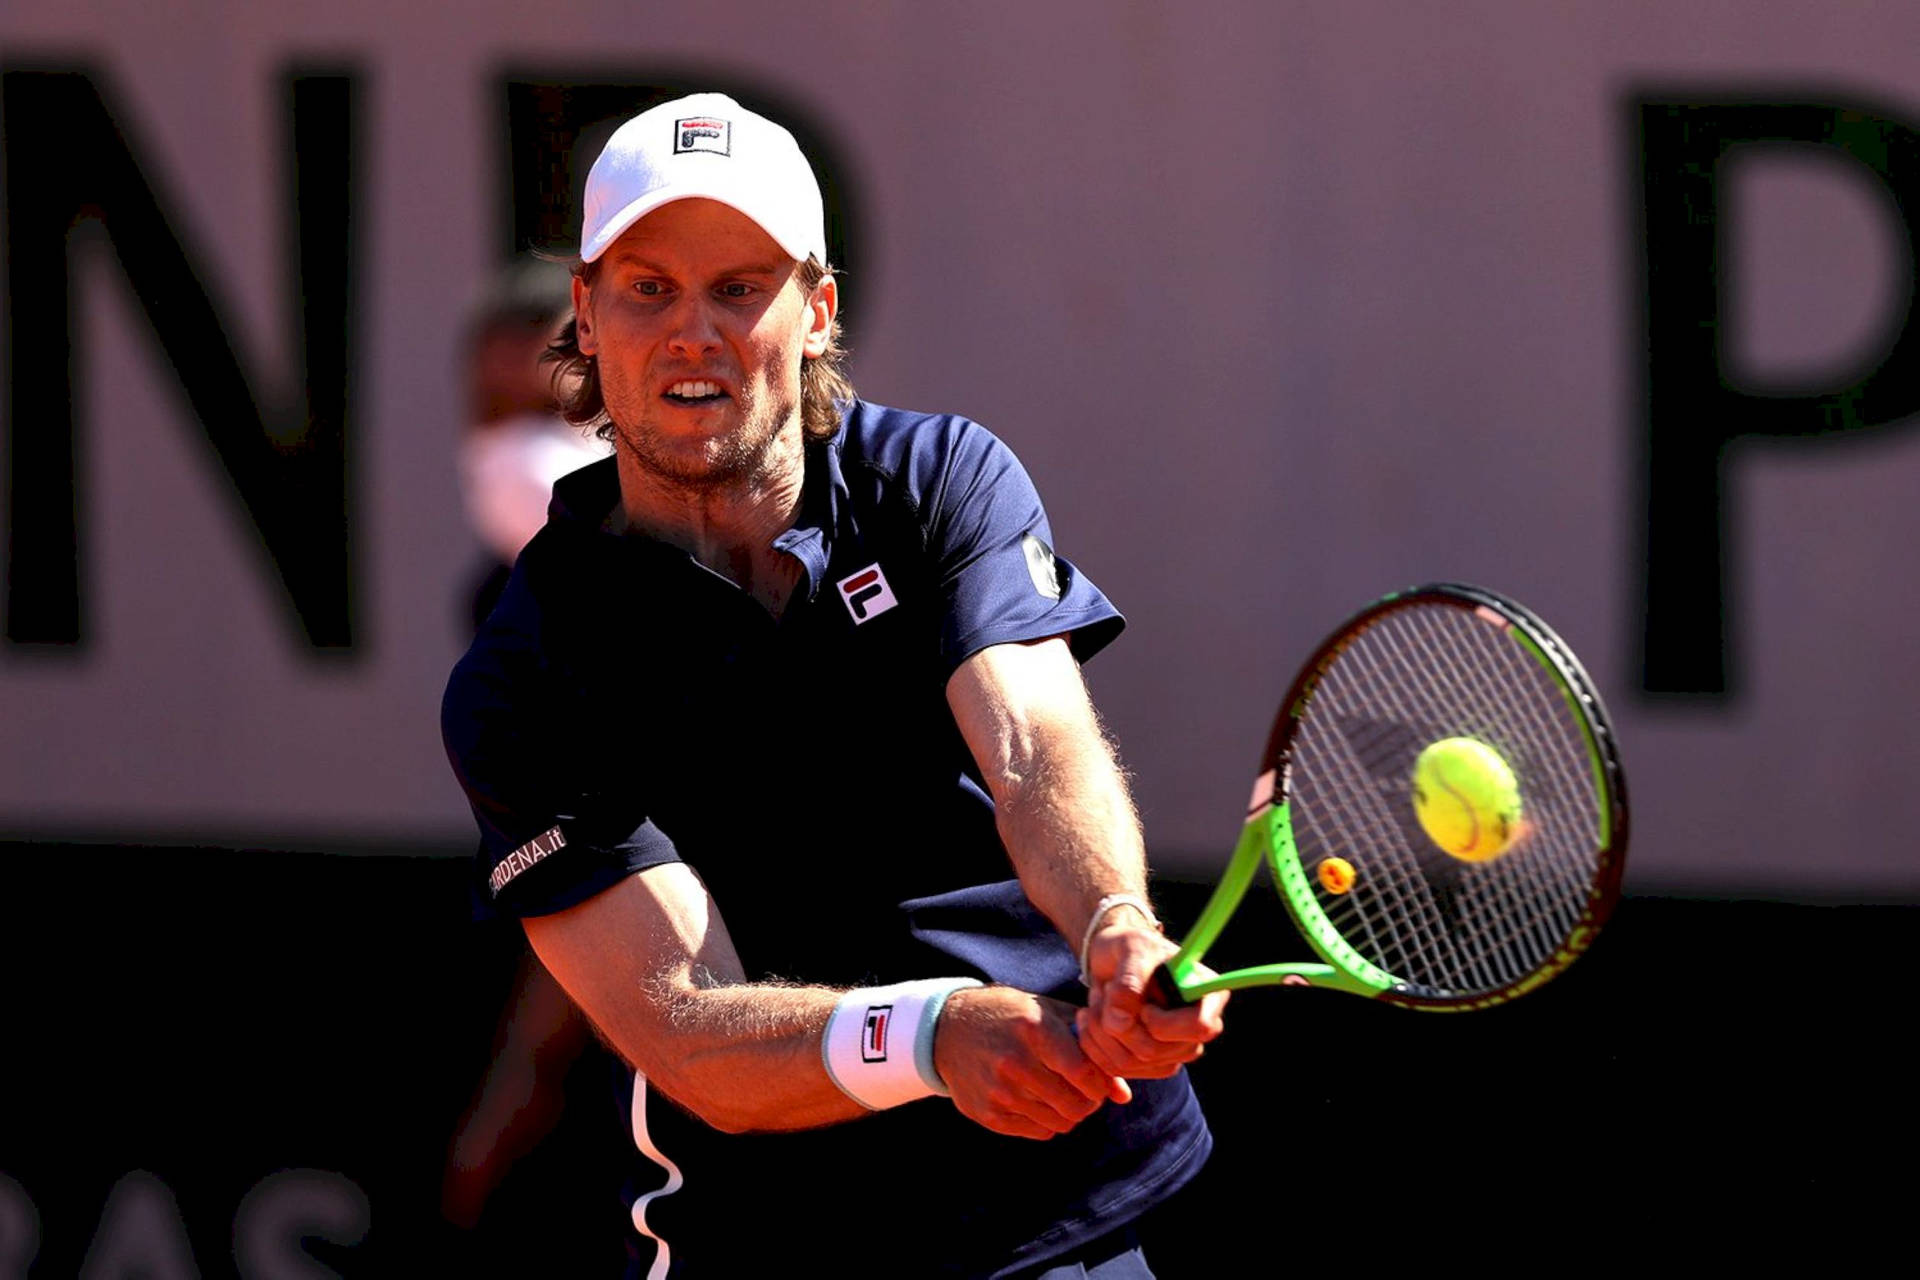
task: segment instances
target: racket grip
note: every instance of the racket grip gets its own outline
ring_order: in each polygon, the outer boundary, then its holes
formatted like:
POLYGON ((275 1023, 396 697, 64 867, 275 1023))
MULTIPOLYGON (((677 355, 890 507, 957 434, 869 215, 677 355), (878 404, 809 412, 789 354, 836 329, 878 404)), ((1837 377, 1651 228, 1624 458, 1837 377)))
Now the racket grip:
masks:
POLYGON ((1166 966, 1162 964, 1156 967, 1150 974, 1143 992, 1147 1001, 1162 1008, 1179 1008, 1189 1003, 1176 984, 1166 966))

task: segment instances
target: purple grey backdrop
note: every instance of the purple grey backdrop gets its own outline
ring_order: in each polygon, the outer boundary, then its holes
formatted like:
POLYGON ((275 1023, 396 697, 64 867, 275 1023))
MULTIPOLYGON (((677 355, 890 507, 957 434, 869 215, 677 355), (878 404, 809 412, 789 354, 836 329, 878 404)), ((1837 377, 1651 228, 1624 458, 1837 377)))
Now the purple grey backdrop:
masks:
MULTIPOLYGON (((1630 889, 1795 897, 1920 895, 1917 696, 1903 659, 1920 624, 1920 437, 1900 430, 1798 450, 1740 449, 1730 463, 1740 697, 1659 703, 1636 696, 1641 383, 1629 99, 1640 84, 1802 95, 1809 85, 1920 115, 1920 10, 1858 3, 1213 3, 713 4, 692 19, 612 0, 442 6, 14 2, 0 12, 0 47, 10 64, 87 65, 108 83, 232 307, 229 327, 256 365, 287 381, 279 70, 296 58, 351 67, 363 78, 362 360, 353 464, 362 612, 358 659, 318 662, 300 649, 229 492, 98 235, 80 229, 82 531, 91 557, 89 646, 75 655, 0 649, 0 836, 250 841, 323 850, 362 841, 460 849, 471 829, 437 742, 438 691, 461 642, 456 596, 472 556, 450 459, 460 425, 457 326, 499 248, 504 67, 690 79, 707 72, 803 106, 844 155, 861 209, 854 374, 871 399, 976 416, 1016 446, 1048 496, 1059 543, 1131 615, 1131 633, 1090 670, 1134 773, 1158 862, 1202 875, 1224 858, 1271 707, 1309 646, 1343 614, 1385 589, 1459 578, 1509 591, 1554 623, 1584 657, 1615 713, 1637 805, 1630 889)), ((1815 381, 1863 358, 1909 302, 1913 266, 1887 196, 1858 166, 1812 151, 1753 159, 1731 187, 1746 215, 1726 243, 1731 368, 1815 381)))

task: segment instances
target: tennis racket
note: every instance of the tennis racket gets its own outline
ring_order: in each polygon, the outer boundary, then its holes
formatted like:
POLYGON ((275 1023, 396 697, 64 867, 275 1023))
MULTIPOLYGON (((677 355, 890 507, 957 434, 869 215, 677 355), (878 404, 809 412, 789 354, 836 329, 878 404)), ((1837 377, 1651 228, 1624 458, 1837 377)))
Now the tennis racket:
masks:
POLYGON ((1330 988, 1417 1009, 1454 1011, 1490 1008, 1535 989, 1568 967, 1591 943, 1618 898, 1627 840, 1627 801, 1615 741, 1597 693, 1570 649, 1533 613, 1491 591, 1459 584, 1434 584, 1387 596, 1357 614, 1320 645, 1293 682, 1269 737, 1242 832, 1223 878, 1181 948, 1153 976, 1151 996, 1169 1007, 1221 989, 1277 984, 1330 988), (1472 753, 1492 752, 1510 771, 1499 778, 1508 800, 1518 791, 1517 813, 1469 859, 1428 833, 1428 791, 1416 802, 1416 769, 1430 745, 1463 739, 1472 753), (1294 922, 1322 962, 1269 964, 1208 976, 1199 964, 1240 903, 1264 861, 1294 922))

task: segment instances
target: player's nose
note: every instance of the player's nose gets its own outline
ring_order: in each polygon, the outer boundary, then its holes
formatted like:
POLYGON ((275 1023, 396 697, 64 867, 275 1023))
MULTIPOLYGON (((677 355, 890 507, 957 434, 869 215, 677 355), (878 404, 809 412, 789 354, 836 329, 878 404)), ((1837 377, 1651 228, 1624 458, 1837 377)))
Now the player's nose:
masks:
POLYGON ((710 352, 720 347, 721 337, 710 303, 701 298, 685 298, 669 312, 668 345, 678 353, 695 354, 710 352))

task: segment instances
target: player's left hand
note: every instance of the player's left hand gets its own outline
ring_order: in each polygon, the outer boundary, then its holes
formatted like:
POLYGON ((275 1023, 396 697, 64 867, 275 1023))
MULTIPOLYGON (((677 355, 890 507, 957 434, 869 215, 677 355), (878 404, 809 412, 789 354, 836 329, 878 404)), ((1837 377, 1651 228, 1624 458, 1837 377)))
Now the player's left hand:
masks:
POLYGON ((1111 1075, 1124 1078, 1165 1078, 1201 1055, 1205 1045, 1221 1033, 1228 991, 1213 992, 1194 1004, 1168 1009, 1157 1006, 1143 994, 1152 971, 1178 948, 1131 911, 1118 911, 1094 936, 1088 950, 1089 1004, 1075 1018, 1081 1049, 1092 1062, 1111 1075))

